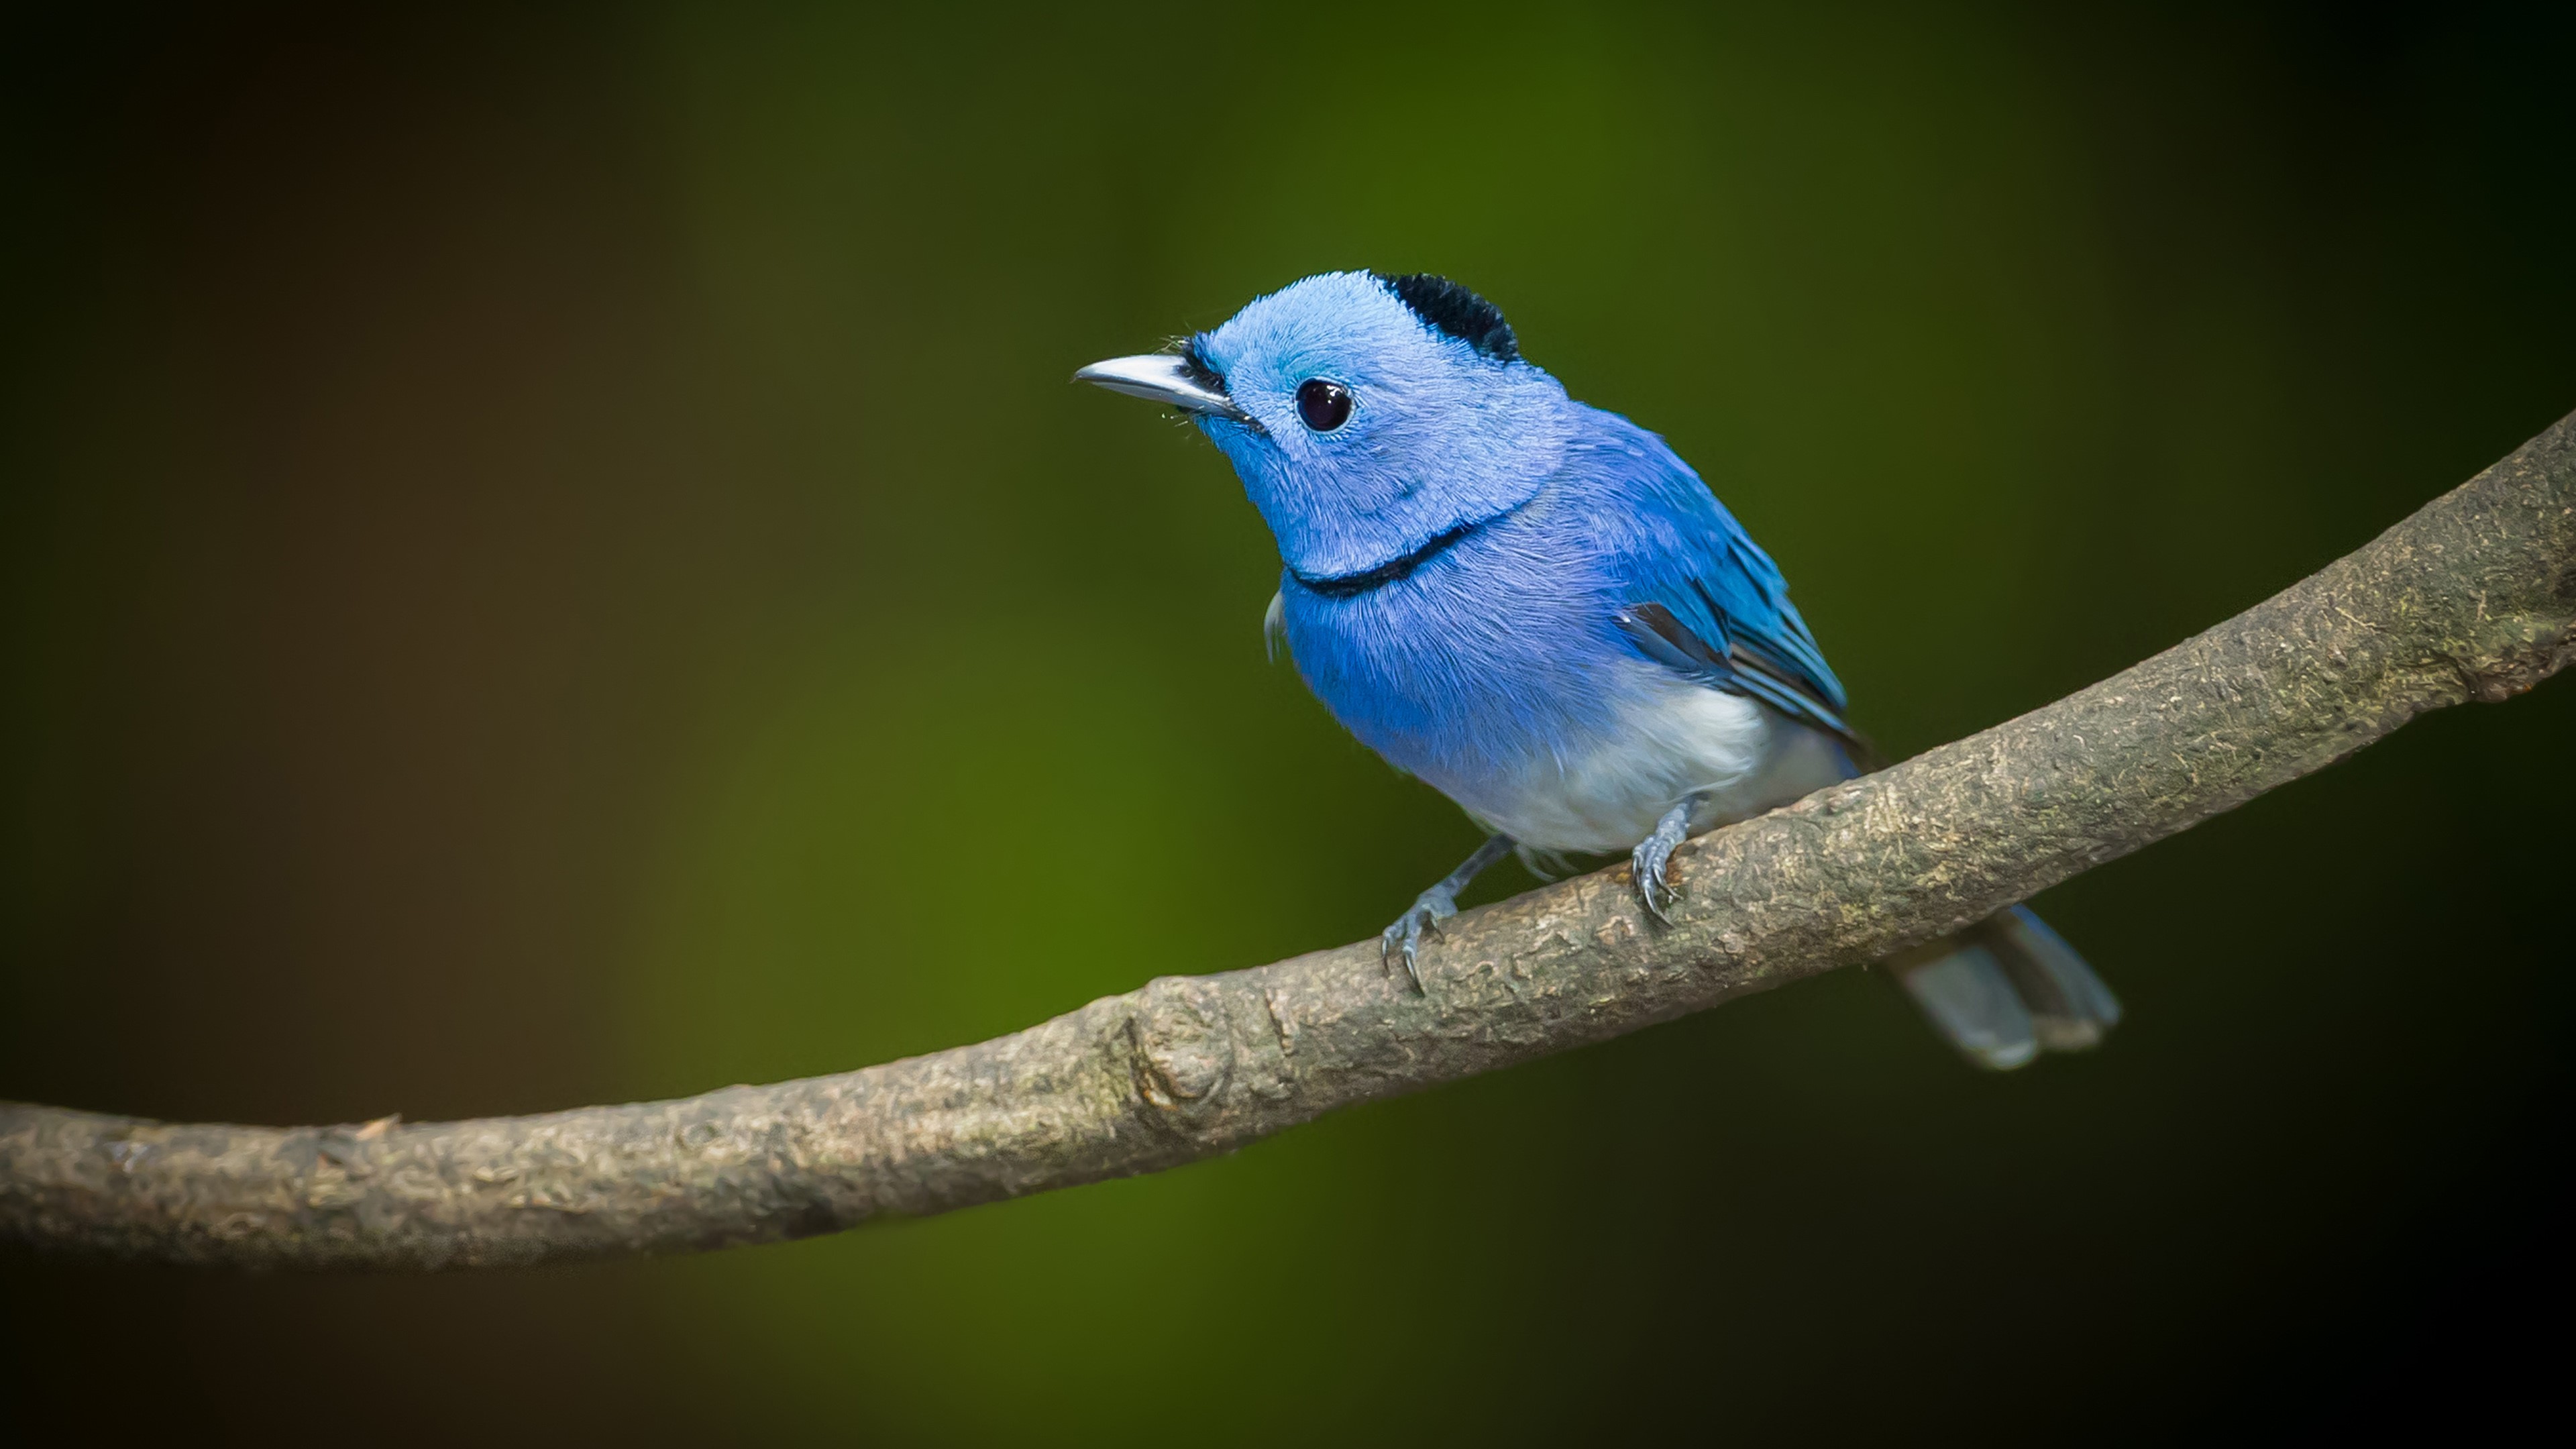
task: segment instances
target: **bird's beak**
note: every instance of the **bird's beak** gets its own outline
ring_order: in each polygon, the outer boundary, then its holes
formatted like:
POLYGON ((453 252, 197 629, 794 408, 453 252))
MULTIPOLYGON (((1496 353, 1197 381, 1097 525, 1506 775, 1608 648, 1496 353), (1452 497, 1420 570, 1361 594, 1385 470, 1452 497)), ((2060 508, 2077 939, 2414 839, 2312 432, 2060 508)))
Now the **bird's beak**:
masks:
POLYGON ((1186 358, 1167 354, 1151 354, 1111 359, 1080 368, 1073 380, 1089 382, 1118 393, 1158 402, 1184 412, 1213 415, 1240 422, 1251 422, 1250 415, 1241 410, 1221 388, 1207 386, 1204 370, 1194 369, 1186 358))

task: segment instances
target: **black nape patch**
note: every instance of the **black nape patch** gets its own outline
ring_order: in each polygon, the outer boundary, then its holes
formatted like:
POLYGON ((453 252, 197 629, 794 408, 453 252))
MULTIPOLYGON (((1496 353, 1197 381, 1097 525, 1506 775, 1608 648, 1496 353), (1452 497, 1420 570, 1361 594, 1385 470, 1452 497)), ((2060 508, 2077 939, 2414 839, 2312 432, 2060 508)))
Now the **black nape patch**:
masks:
POLYGON ((1503 362, 1517 361, 1520 357, 1515 334, 1497 307, 1476 293, 1439 275, 1422 273, 1393 276, 1372 271, 1370 275, 1386 287, 1415 314, 1434 329, 1464 341, 1480 353, 1503 362))

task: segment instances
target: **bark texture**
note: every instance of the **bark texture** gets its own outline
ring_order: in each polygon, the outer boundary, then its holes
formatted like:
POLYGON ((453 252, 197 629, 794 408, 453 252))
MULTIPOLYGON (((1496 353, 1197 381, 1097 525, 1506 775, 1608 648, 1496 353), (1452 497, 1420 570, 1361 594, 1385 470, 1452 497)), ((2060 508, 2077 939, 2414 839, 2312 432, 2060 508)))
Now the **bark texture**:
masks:
POLYGON ((0 1103, 0 1238, 130 1257, 217 1264, 443 1268, 704 1249, 839 1230, 887 1213, 923 1214, 1203 1159, 1331 1111, 1597 1041, 1934 937, 2341 759, 2430 709, 2525 691, 2576 655, 2576 414, 2323 572, 2193 639, 2051 706, 1682 847, 1671 872, 1682 893, 1671 929, 1650 925, 1624 868, 1567 881, 1455 918, 1423 951, 1424 996, 1382 969, 1374 941, 1217 976, 1164 978, 1003 1038, 853 1072, 668 1101, 463 1122, 292 1128, 173 1124, 0 1103))

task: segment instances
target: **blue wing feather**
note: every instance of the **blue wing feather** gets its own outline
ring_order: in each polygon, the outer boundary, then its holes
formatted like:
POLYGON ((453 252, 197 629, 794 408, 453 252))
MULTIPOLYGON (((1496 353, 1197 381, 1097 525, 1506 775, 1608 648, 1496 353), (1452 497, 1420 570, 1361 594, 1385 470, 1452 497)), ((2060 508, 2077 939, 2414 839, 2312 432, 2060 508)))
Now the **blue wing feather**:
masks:
POLYGON ((1781 572, 1685 463, 1656 437, 1613 415, 1597 414, 1604 425, 1584 451, 1623 497, 1600 541, 1626 595, 1612 622, 1646 657, 1718 688, 1760 700, 1791 716, 1858 744, 1859 738, 1843 718, 1848 697, 1790 598, 1781 572))

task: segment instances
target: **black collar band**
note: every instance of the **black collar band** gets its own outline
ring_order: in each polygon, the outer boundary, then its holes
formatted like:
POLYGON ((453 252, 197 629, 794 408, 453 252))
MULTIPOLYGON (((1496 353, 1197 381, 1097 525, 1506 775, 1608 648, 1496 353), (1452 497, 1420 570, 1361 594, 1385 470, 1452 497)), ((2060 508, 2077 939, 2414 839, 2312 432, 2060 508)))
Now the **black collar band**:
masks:
POLYGON ((1325 597, 1348 598, 1405 578, 1421 566, 1466 538, 1483 526, 1486 520, 1458 526, 1436 536, 1415 550, 1389 562, 1361 572, 1335 576, 1312 576, 1291 567, 1289 572, 1303 588, 1325 597))

